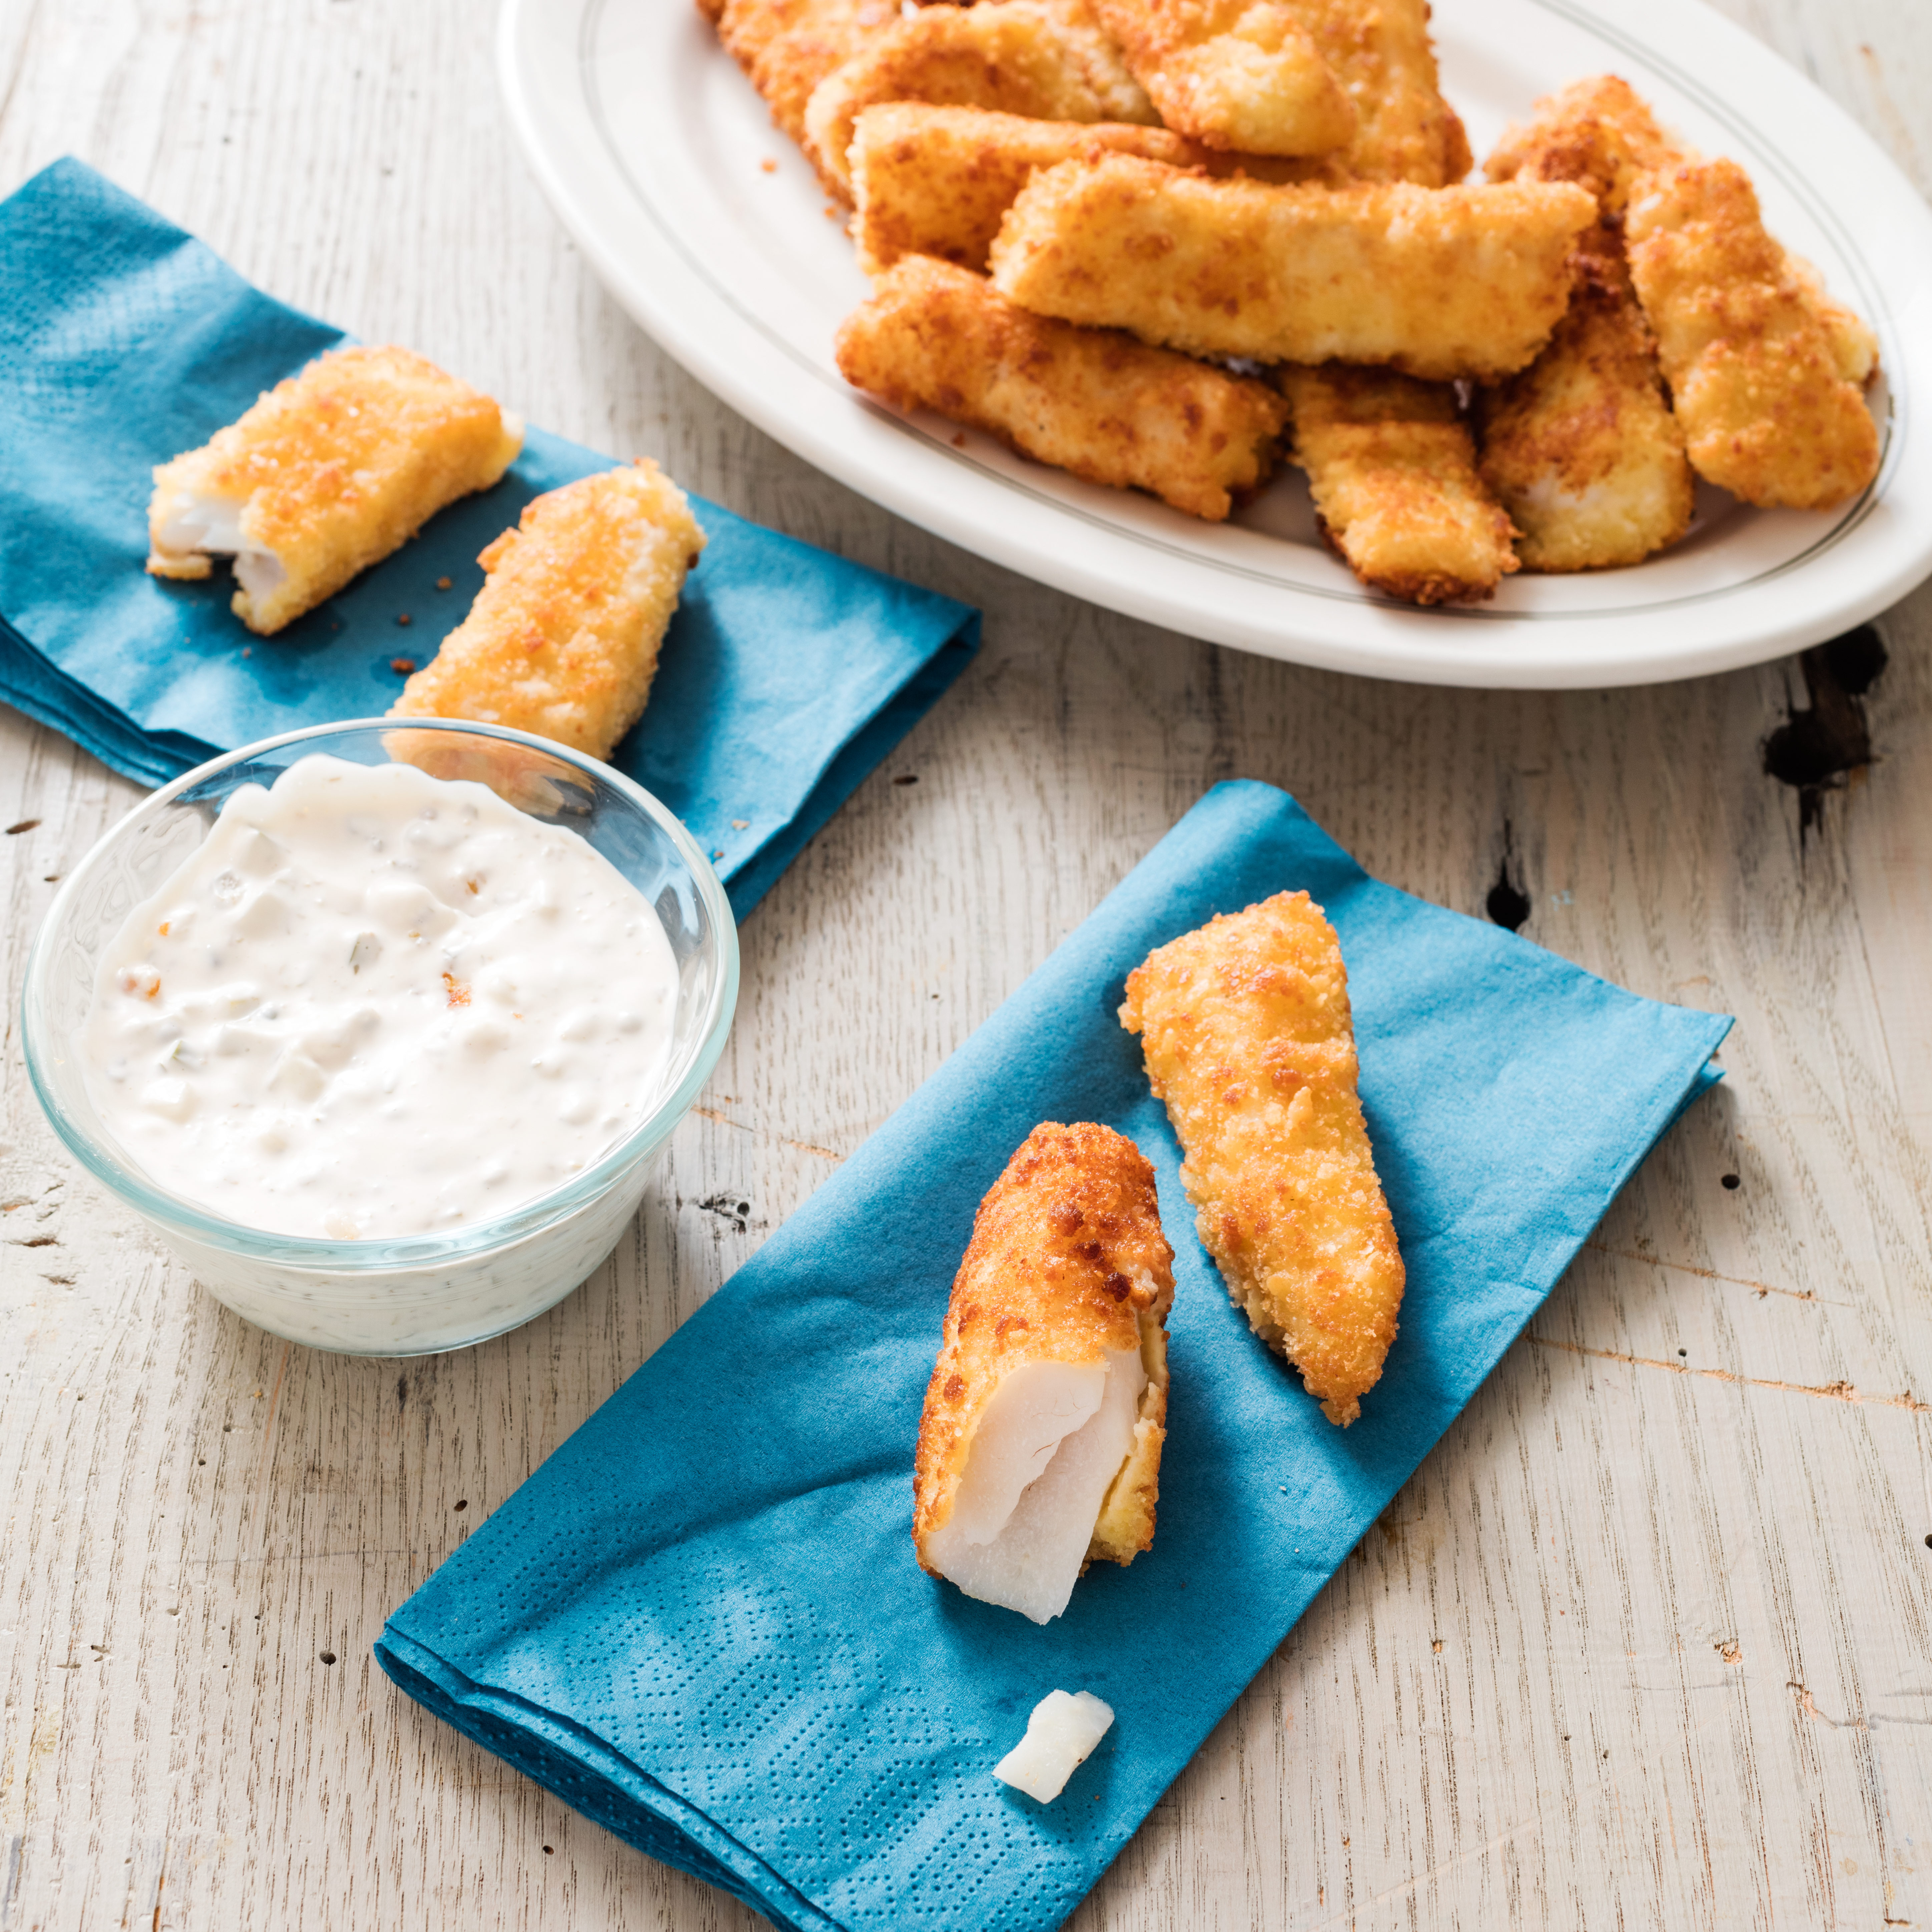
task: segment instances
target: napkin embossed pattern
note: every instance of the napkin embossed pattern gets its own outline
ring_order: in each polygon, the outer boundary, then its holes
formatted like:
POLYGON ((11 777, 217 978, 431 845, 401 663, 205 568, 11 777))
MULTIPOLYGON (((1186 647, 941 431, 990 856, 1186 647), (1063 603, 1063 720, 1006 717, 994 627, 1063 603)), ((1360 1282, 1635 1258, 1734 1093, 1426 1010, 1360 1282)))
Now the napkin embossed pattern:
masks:
POLYGON ((385 1669, 422 1702, 634 1845, 725 1887, 785 1928, 1042 1932, 1064 1919, 1534 1313, 1618 1190, 1685 1104, 1717 1077, 1707 1063, 1730 1021, 1634 998, 1516 937, 1372 881, 1281 791, 1242 782, 1213 790, 961 1049, 392 1616, 376 1649, 385 1669), (1175 1259, 1169 1421, 1155 1546, 1127 1569, 1095 1565, 1059 1620, 1042 1628, 922 1574, 910 1545, 913 1445, 949 1289, 981 1196, 1033 1125, 1042 1119, 1100 1120, 1132 1137, 1154 1162, 1175 1259), (1350 972, 1366 1117, 1409 1274, 1400 1336, 1357 1424, 1340 1432, 1248 1330, 1193 1234, 1172 1135, 1116 1014, 1126 974, 1156 944, 1280 890, 1307 888, 1336 926, 1350 972), (1091 1690, 1117 1712, 1114 1726, 1052 1808, 1040 1808, 990 1777, 1039 1699, 1054 1688, 1091 1690))
MULTIPOLYGON (((611 465, 612 459, 533 429, 517 463, 496 488, 449 506, 412 542, 273 639, 254 638, 227 608, 233 585, 224 565, 203 582, 164 584, 144 574, 152 470, 238 416, 263 391, 344 338, 342 332, 262 296, 204 246, 76 160, 55 163, 0 206, 0 698, 58 729, 128 776, 158 784, 224 750, 304 725, 382 715, 403 686, 393 659, 427 662, 483 582, 476 556, 538 494, 611 465)), ((710 543, 668 634, 649 707, 612 762, 671 806, 715 860, 740 919, 848 795, 958 676, 978 646, 978 615, 964 606, 775 533, 694 496, 710 543)))

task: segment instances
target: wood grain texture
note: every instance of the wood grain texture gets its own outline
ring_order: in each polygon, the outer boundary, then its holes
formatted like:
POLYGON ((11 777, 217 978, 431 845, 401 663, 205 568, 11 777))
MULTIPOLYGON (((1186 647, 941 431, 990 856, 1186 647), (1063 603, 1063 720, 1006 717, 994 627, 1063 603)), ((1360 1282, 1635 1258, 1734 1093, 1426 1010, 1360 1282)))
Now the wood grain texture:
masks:
MULTIPOLYGON (((26 946, 62 873, 136 794, 58 737, 0 712, 0 824, 8 914, 0 1187, 0 1928, 749 1928, 736 1903, 632 1852, 408 1703, 369 1659, 381 1619, 959 1043, 1212 781, 1238 773, 1282 783, 1382 878, 1475 914, 1503 877, 1528 901, 1528 936, 1643 994, 1736 1013, 1724 1084, 1666 1138, 1526 1335, 1212 1738, 1072 1922, 1082 1932, 1288 1926, 1932 1925, 1932 593, 1880 621, 1890 662, 1864 700, 1876 758, 1802 835, 1798 796, 1762 770, 1763 742, 1807 693, 1791 663, 1659 691, 1555 695, 1432 692, 1304 671, 1209 647, 1078 604, 956 551, 829 483, 716 404, 620 316, 544 211, 500 126, 476 0, 253 0, 248 7, 14 0, 0 9, 0 191, 70 150, 196 230, 270 290, 373 338, 406 341, 568 436, 660 458, 681 481, 750 516, 982 605, 987 646, 963 682, 815 842, 745 928, 745 990, 732 1046, 620 1252, 551 1315, 480 1349, 400 1365, 309 1354, 252 1330, 206 1298, 62 1156, 38 1118, 12 1044, 26 946)), ((1932 13, 1892 0, 1728 0, 1728 10, 1811 74, 1932 188, 1932 13)))

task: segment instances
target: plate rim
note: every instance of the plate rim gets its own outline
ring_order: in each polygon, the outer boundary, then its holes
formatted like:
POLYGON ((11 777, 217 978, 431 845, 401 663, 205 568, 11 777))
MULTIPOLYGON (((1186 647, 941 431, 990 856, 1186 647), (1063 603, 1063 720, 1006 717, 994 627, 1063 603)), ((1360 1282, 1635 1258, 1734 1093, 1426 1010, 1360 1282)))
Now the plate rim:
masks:
MULTIPOLYGON (((1600 688, 1679 680, 1761 662, 1820 641, 1879 614, 1932 573, 1932 517, 1916 537, 1890 536, 1877 560, 1889 566, 1857 584, 1803 602, 1767 596, 1769 586, 1804 570, 1858 533, 1899 478, 1915 414, 1903 406, 1916 372, 1910 353, 1887 357, 1891 399, 1879 477, 1816 541, 1750 578, 1632 607, 1594 610, 1510 610, 1469 605, 1420 612, 1349 590, 1287 584, 1233 558, 1205 555, 1160 533, 1131 529, 1081 504, 1073 478, 1047 488, 985 463, 916 422, 836 383, 809 354, 785 340, 697 262, 635 180, 610 134, 596 82, 596 36, 608 8, 627 0, 501 0, 496 35, 499 88, 512 128, 547 200, 619 304, 697 380, 775 440, 868 499, 971 553, 1070 594, 1181 634, 1316 668, 1429 685, 1498 688, 1600 688), (1597 638, 1617 621, 1645 632, 1668 614, 1749 598, 1759 608, 1755 622, 1687 643, 1561 654, 1566 632, 1597 638), (586 140, 546 112, 535 94, 533 52, 565 58, 586 140), (1235 578, 1264 586, 1280 614, 1267 620, 1186 593, 1235 578), (819 393, 782 396, 740 349, 746 332, 819 393), (1152 549, 1168 560, 1151 580, 1118 566, 1152 549), (1306 621, 1325 604, 1342 607, 1356 636, 1306 621), (622 246, 613 227, 628 224, 656 238, 641 256, 622 246), (1510 639, 1541 632, 1539 650, 1513 656, 1510 639)), ((1932 212, 1874 140, 1804 75, 1701 0, 1672 0, 1672 15, 1768 63, 1866 166, 1878 166, 1916 208, 1932 250, 1932 212)), ((1655 69, 1755 152, 1765 138, 1724 95, 1583 0, 1528 0, 1655 69)), ((1802 170, 1774 149, 1768 164, 1838 248, 1890 348, 1906 339, 1853 232, 1802 170)))

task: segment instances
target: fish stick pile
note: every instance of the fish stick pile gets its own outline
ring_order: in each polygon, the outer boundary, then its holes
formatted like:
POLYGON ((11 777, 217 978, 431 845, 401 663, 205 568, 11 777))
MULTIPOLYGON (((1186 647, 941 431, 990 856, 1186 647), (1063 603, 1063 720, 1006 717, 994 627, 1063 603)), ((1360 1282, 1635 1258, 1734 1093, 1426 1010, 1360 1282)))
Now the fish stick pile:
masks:
POLYGON ((1487 598, 1507 574, 1626 567, 1667 548, 1690 528, 1700 478, 1752 506, 1822 511, 1856 499, 1876 476, 1881 438, 1864 393, 1877 368, 1873 332, 1766 231, 1749 177, 1734 161, 1697 156, 1615 76, 1582 80, 1544 100, 1496 146, 1478 182, 1462 122, 1441 94, 1426 0, 698 0, 703 12, 841 205, 874 295, 840 330, 836 357, 848 381, 896 407, 944 416, 1090 482, 1142 490, 1206 521, 1225 520, 1286 460, 1306 472, 1323 536, 1367 586, 1419 606, 1487 598))

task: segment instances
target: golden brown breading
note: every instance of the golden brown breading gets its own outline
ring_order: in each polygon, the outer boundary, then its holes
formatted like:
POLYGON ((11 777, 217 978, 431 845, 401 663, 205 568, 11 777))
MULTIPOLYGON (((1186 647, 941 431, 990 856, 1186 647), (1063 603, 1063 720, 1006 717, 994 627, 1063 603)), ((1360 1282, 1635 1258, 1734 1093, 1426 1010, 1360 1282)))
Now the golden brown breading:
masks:
POLYGON ((1842 374, 1849 353, 1844 335, 1820 316, 1816 289, 1764 230, 1749 177, 1734 162, 1723 160, 1669 167, 1640 179, 1632 194, 1625 226, 1631 278, 1653 331, 1690 461, 1699 472, 1751 504, 1805 508, 1829 508, 1857 495, 1876 476, 1881 452, 1878 430, 1856 383, 1842 374))
POLYGON ((236 556, 236 614, 258 634, 274 634, 398 548, 449 502, 496 484, 521 448, 521 422, 478 392, 402 348, 353 346, 330 351, 261 397, 242 416, 201 447, 155 468, 148 514, 152 550, 146 567, 153 575, 196 580, 210 574, 209 552, 236 556))
POLYGON ((1365 584, 1392 596, 1422 605, 1489 597, 1502 577, 1517 569, 1510 519, 1482 484, 1470 434, 1459 417, 1452 386, 1426 383, 1393 372, 1330 365, 1324 368, 1282 368, 1276 376, 1292 405, 1292 459, 1306 470, 1323 533, 1365 584))
POLYGON ((1209 178, 1135 157, 1111 154, 1090 164, 1072 161, 1036 172, 1007 213, 991 255, 994 286, 1022 307, 1073 322, 1126 328, 1144 339, 1197 354, 1313 364, 1334 359, 1391 364, 1426 379, 1502 376, 1528 364, 1548 337, 1568 302, 1570 245, 1596 215, 1592 197, 1570 184, 1463 186, 1432 190, 1398 183, 1324 189, 1209 178))
POLYGON ((1094 0, 1095 10, 1168 128, 1216 149, 1292 156, 1317 155, 1344 146, 1356 132, 1354 103, 1291 7, 1280 0, 1094 0))
POLYGON ((806 150, 829 188, 848 202, 851 197, 848 151, 857 114, 869 106, 902 100, 976 106, 1046 120, 1156 124, 1158 117, 1113 43, 1100 28, 1084 0, 994 0, 971 7, 934 4, 897 22, 824 81, 812 97, 806 118, 806 150))
POLYGON ((888 32, 899 20, 894 0, 725 0, 718 22, 719 38, 770 106, 775 124, 795 140, 804 140, 806 106, 818 84, 872 39, 888 32))
POLYGON ((1868 385, 1878 368, 1879 346, 1875 331, 1852 310, 1833 299, 1826 291, 1821 272, 1806 259, 1786 252, 1785 260, 1789 273, 1809 301, 1815 316, 1829 340, 1838 374, 1862 389, 1868 385))
MULTIPOLYGON (((1538 103, 1529 121, 1508 131, 1485 166, 1489 179, 1572 180, 1596 193, 1610 236, 1592 236, 1582 245, 1594 255, 1621 254, 1621 225, 1634 184, 1645 176, 1699 160, 1694 149, 1658 124, 1646 104, 1616 76, 1605 76, 1579 82, 1538 103)), ((1792 278, 1830 338, 1840 375, 1862 386, 1876 367, 1877 346, 1875 334, 1856 314, 1830 297, 1815 266, 1798 256, 1784 257, 1792 278)))
POLYGON ((1033 316, 1003 300, 981 277, 925 256, 907 256, 879 278, 873 299, 845 320, 836 343, 838 364, 848 380, 903 409, 922 407, 984 430, 1026 454, 1098 484, 1144 489, 1186 512, 1214 521, 1226 518, 1236 498, 1257 488, 1269 472, 1286 406, 1266 385, 1146 346, 1118 332, 1088 330, 1033 316))
MULTIPOLYGON (((1784 480, 1767 483, 1762 458, 1718 448, 1755 415, 1761 442, 1768 450, 1784 436, 1768 420, 1791 404, 1773 398, 1810 387, 1800 371, 1820 341, 1839 376, 1862 387, 1876 368, 1876 338, 1860 318, 1827 295, 1812 265, 1784 254, 1762 230, 1747 180, 1732 163, 1712 164, 1720 174, 1706 174, 1694 149, 1658 124, 1646 103, 1621 79, 1606 75, 1580 82, 1538 103, 1530 121, 1508 133, 1486 165, 1490 179, 1574 180, 1598 195, 1606 224, 1583 247, 1600 264, 1622 253, 1619 224, 1642 183, 1684 170, 1710 202, 1702 217, 1691 217, 1680 203, 1667 225, 1694 222, 1704 238, 1690 245, 1702 264, 1704 319, 1690 333, 1714 341, 1738 331, 1743 361, 1723 352, 1733 379, 1711 457, 1753 489, 1796 490, 1814 507, 1817 488, 1855 493, 1837 474, 1822 480, 1814 468, 1820 448, 1850 476, 1858 475, 1865 438, 1843 398, 1822 386, 1802 415, 1812 453, 1772 463, 1784 480), (1736 284, 1728 298, 1717 291, 1727 278, 1736 284)), ((1647 481, 1634 469, 1630 478, 1653 530, 1670 529, 1684 484, 1670 480, 1666 436, 1653 445, 1654 477, 1647 481)), ((1580 304, 1603 322, 1594 334, 1612 357, 1628 355, 1610 342, 1609 298, 1600 293, 1580 304)), ((1626 562, 1634 532, 1618 555, 1616 543, 1566 542, 1568 553, 1626 562)), ((1636 388, 1625 388, 1619 400, 1648 425, 1654 421, 1636 388)), ((1598 269, 1598 287, 1622 284, 1617 268, 1598 269)), ((1778 494, 1746 500, 1791 501, 1778 494)), ((1670 249, 1682 261, 1686 244, 1670 249)))
POLYGON ((700 16, 715 26, 722 14, 724 0, 695 0, 695 4, 700 16))
POLYGON ((1003 215, 1034 168, 1106 151, 1128 152, 1185 166, 1198 149, 1167 130, 1124 124, 1049 121, 968 107, 903 101, 868 106, 857 116, 848 155, 856 213, 852 227, 861 268, 874 277, 904 256, 923 254, 980 272, 1003 215))
POLYGON ((874 276, 904 255, 925 254, 981 272, 1003 216, 1034 169, 1071 158, 1093 158, 1108 152, 1128 152, 1180 166, 1203 165, 1216 174, 1250 173, 1257 178, 1282 182, 1325 172, 1325 164, 1238 154, 1216 154, 1167 130, 1126 124, 1052 122, 974 108, 902 101, 868 107, 858 116, 848 152, 856 212, 852 226, 862 268, 874 276))
POLYGON ((1538 361, 1500 386, 1478 388, 1474 404, 1483 478, 1522 533, 1516 551, 1525 568, 1562 573, 1631 565, 1679 540, 1688 528, 1694 507, 1694 484, 1682 430, 1669 406, 1650 333, 1630 291, 1619 241, 1612 235, 1612 251, 1581 256, 1570 308, 1538 361))
POLYGON ((1161 1232, 1154 1169, 1132 1142, 1102 1125, 1044 1124, 1034 1130, 983 1200, 951 1293, 941 1343, 925 1400, 915 1460, 914 1541, 922 1568, 940 1574, 930 1558, 932 1537, 947 1524, 987 1402, 1013 1370, 1036 1363, 1105 1364, 1112 1353, 1136 1350, 1148 1380, 1138 1402, 1130 1454, 1107 1490, 1086 1556, 1126 1564, 1153 1541, 1168 1382, 1165 1323, 1173 1298, 1172 1250, 1161 1232))
POLYGON ((1141 1036, 1152 1090, 1164 1100, 1186 1156, 1181 1172, 1203 1240, 1256 1333, 1292 1362, 1331 1421, 1346 1426, 1358 1415, 1360 1396, 1377 1382, 1395 1334, 1406 1274, 1374 1162, 1358 1092, 1358 1064, 1343 961, 1334 931, 1304 891, 1279 895, 1162 946, 1128 977, 1121 1022, 1141 1036))
POLYGON ((462 718, 512 726, 606 759, 644 710, 664 634, 706 540, 681 490, 649 460, 585 478, 537 498, 526 507, 516 529, 502 533, 480 556, 488 578, 464 622, 446 638, 435 660, 410 677, 389 716, 462 718))
POLYGON ((1358 121, 1354 136, 1338 157, 1348 177, 1360 181, 1403 182, 1434 188, 1462 181, 1472 160, 1463 124, 1440 93, 1436 60, 1429 31, 1429 0, 1289 0, 1294 11, 1354 102, 1358 121))
POLYGON ((1627 207, 1633 184, 1642 175, 1695 158, 1689 148, 1658 124, 1648 105, 1619 77, 1606 75, 1579 81, 1537 102, 1529 119, 1507 130, 1485 164, 1485 175, 1494 183, 1515 179, 1573 181, 1597 196, 1604 216, 1620 220, 1627 207))
POLYGON ((1681 430, 1670 409, 1653 340, 1630 284, 1621 226, 1630 185, 1645 170, 1682 158, 1682 152, 1624 82, 1606 76, 1576 85, 1540 103, 1530 122, 1510 130, 1486 166, 1492 180, 1572 181, 1598 196, 1600 220, 1578 243, 1571 305, 1536 362, 1501 386, 1478 389, 1476 405, 1483 474, 1523 534, 1517 554, 1528 569, 1562 572, 1633 564, 1683 536, 1694 509, 1694 485, 1681 430))

